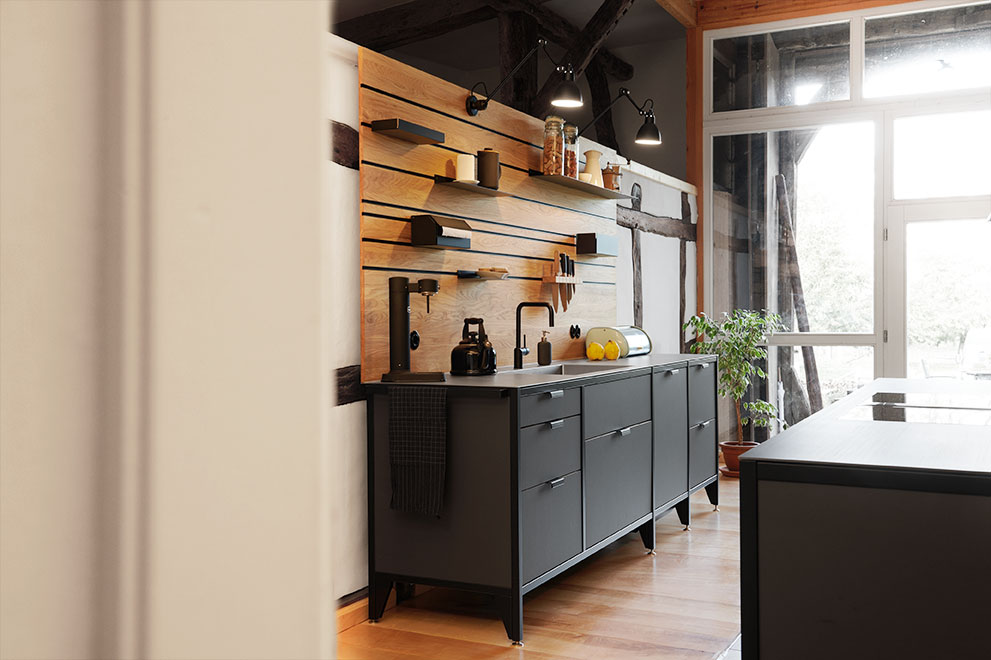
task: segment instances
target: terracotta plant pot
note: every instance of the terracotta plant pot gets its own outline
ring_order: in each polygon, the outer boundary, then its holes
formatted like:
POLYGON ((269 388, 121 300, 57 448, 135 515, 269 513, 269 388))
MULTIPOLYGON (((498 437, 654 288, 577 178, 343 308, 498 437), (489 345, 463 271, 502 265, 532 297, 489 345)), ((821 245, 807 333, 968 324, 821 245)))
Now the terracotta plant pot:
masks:
POLYGON ((725 442, 720 442, 719 445, 722 450, 727 470, 731 476, 737 476, 739 472, 739 456, 752 448, 759 446, 759 443, 753 442, 746 442, 729 441, 725 442))

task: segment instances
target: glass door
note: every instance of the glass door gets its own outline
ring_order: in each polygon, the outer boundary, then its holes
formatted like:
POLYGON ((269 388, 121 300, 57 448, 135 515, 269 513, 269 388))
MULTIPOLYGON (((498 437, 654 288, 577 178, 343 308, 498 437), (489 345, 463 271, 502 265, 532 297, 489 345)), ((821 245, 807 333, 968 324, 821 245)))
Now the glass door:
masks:
POLYGON ((991 164, 986 156, 991 150, 991 111, 983 110, 886 118, 890 139, 886 224, 884 294, 886 335, 882 376, 918 378, 991 379, 991 164))

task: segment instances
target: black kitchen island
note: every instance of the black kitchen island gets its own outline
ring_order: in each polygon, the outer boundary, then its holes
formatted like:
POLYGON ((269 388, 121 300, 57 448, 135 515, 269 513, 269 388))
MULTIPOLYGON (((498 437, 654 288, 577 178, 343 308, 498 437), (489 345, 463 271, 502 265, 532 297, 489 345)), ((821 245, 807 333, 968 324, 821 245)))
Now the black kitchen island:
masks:
POLYGON ((741 577, 743 657, 747 659, 969 658, 989 656, 991 645, 987 633, 991 612, 991 385, 972 381, 879 379, 741 456, 741 577))

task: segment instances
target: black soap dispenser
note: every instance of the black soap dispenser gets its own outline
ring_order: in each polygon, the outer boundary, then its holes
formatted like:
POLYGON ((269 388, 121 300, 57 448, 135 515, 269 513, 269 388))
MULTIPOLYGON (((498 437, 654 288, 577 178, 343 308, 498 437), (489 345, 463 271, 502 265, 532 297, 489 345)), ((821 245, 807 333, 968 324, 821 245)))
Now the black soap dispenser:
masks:
POLYGON ((552 358, 552 346, 546 337, 549 332, 545 330, 541 339, 538 343, 537 351, 538 363, 540 365, 547 365, 551 364, 552 358))

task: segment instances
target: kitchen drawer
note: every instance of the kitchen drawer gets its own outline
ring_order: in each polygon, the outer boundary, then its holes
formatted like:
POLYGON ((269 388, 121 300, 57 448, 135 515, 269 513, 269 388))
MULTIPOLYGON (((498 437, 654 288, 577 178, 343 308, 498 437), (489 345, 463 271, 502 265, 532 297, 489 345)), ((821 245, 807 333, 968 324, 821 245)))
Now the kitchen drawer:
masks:
POLYGON ((522 397, 520 402, 519 425, 522 427, 581 414, 581 401, 580 388, 574 387, 569 389, 560 389, 522 397))
POLYGON ((701 363, 689 364, 688 369, 688 425, 692 426, 716 417, 716 389, 717 365, 715 361, 701 363))
POLYGON ((650 374, 587 386, 584 389, 584 413, 585 438, 591 438, 614 430, 631 426, 650 419, 651 415, 651 401, 650 374))
POLYGON ((585 460, 586 548, 591 546, 651 511, 651 446, 652 442, 651 423, 645 422, 629 428, 605 434, 585 441, 585 460))
POLYGON ((524 584, 580 553, 582 549, 581 472, 577 471, 523 491, 522 496, 522 580, 524 584))
POLYGON ((689 487, 694 487, 717 473, 717 453, 716 424, 714 419, 710 419, 689 429, 689 467, 688 471, 689 487))
POLYGON ((523 428, 520 433, 520 490, 525 489, 575 471, 581 469, 581 415, 568 418, 553 420, 523 428))
POLYGON ((654 472, 653 477, 654 507, 659 506, 685 493, 688 487, 688 473, 686 468, 688 459, 687 368, 681 367, 653 373, 653 458, 654 472))

